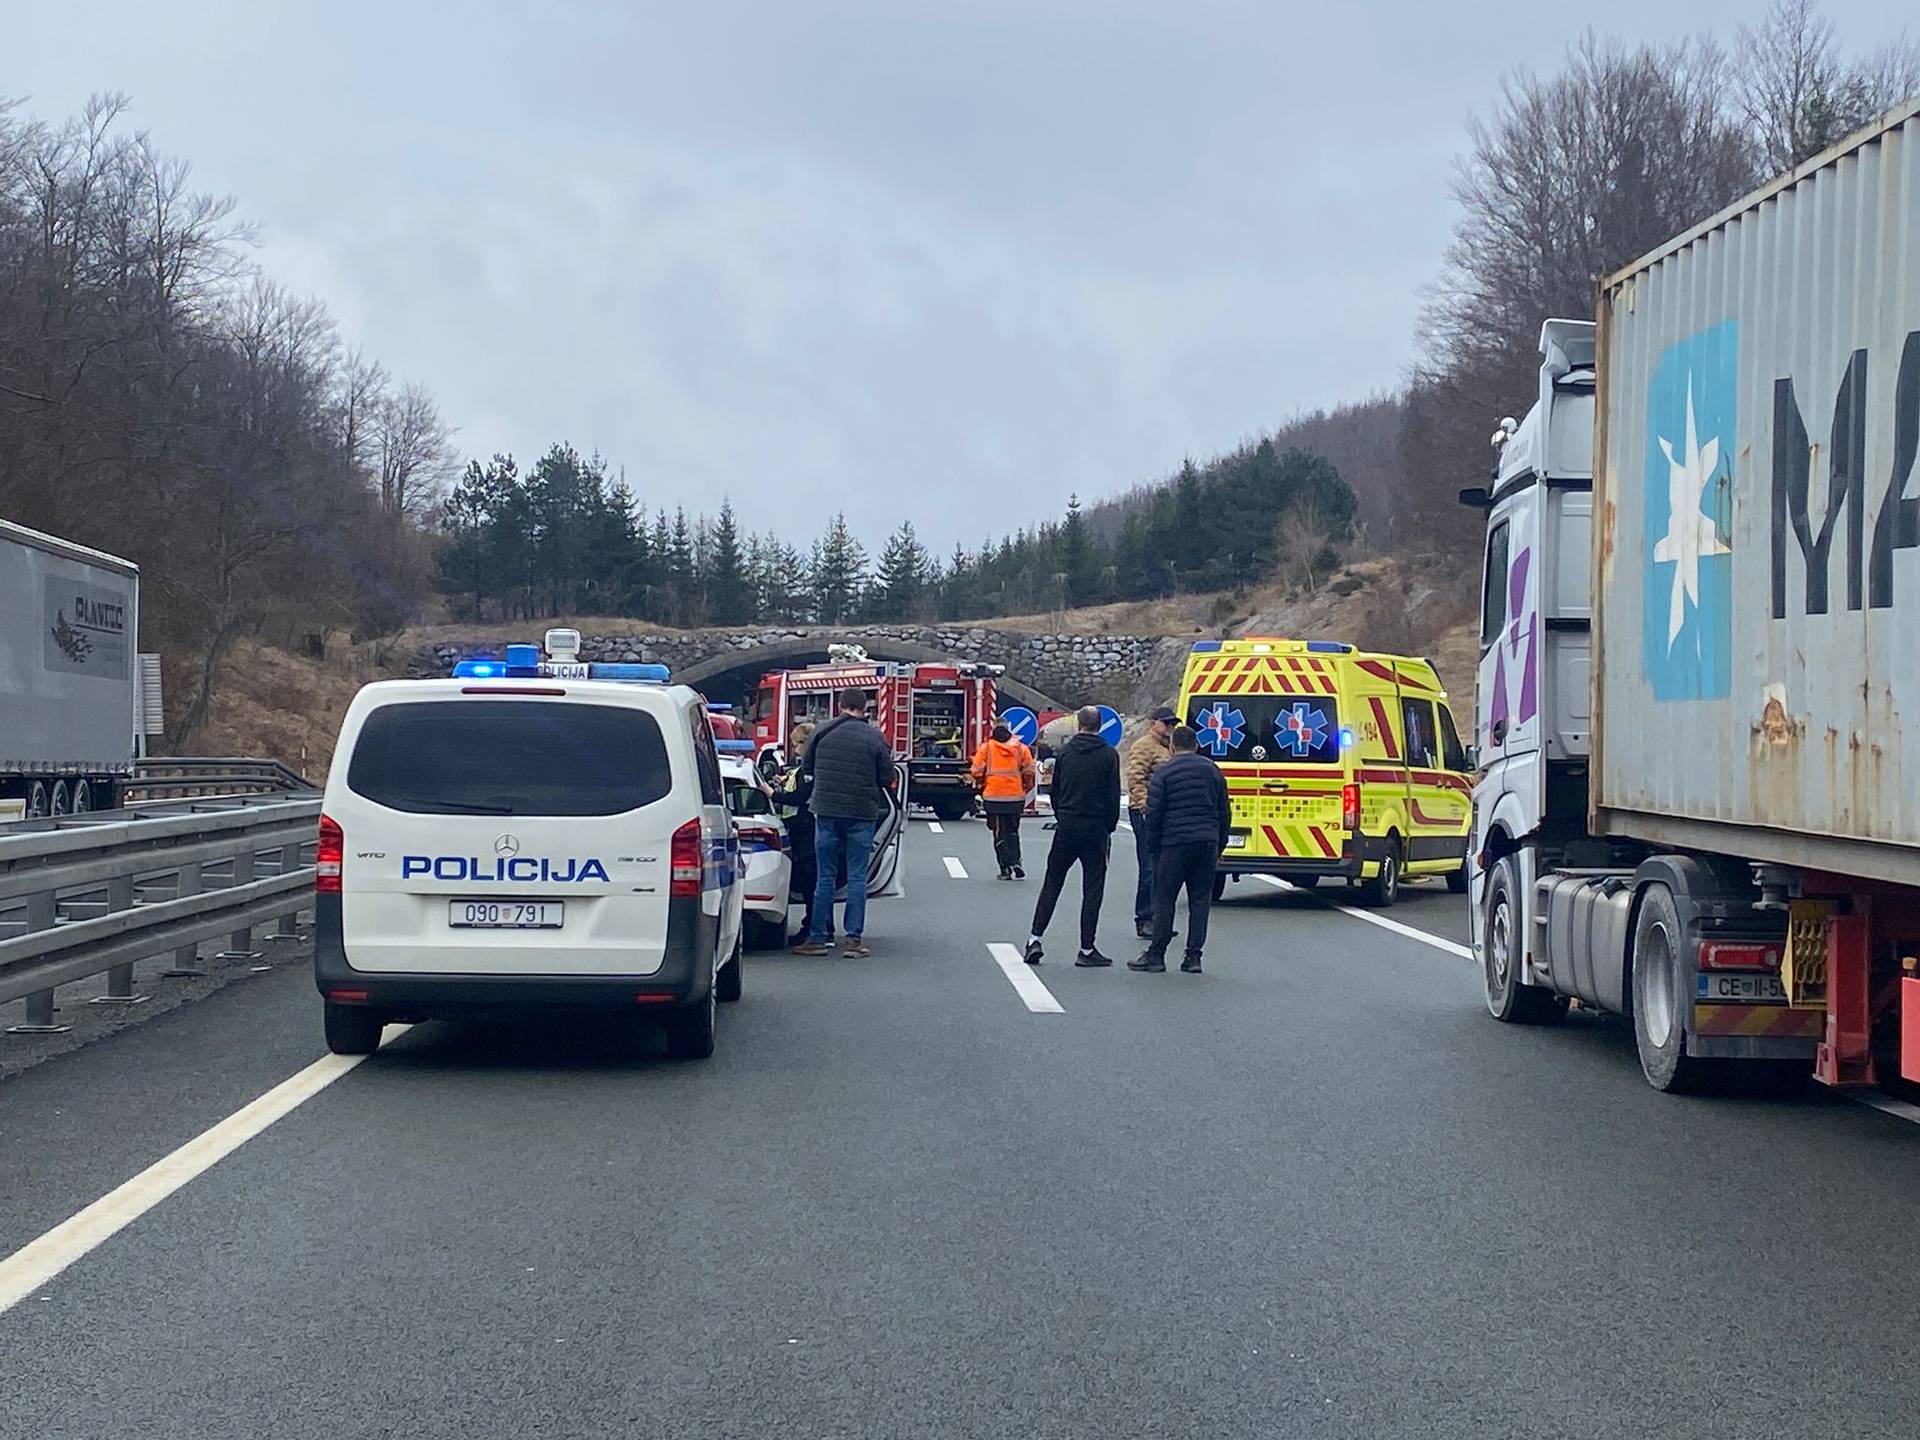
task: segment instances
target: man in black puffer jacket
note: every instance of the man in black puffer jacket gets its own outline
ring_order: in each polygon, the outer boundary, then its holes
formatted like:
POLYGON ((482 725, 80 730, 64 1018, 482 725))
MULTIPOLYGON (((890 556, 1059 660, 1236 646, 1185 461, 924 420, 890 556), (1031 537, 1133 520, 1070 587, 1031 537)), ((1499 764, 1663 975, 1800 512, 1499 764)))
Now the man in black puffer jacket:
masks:
POLYGON ((1096 927, 1103 898, 1111 836, 1118 823, 1120 796, 1118 751, 1097 736, 1102 716, 1097 708, 1089 705, 1076 712, 1077 731, 1055 759, 1050 792, 1056 828, 1025 954, 1026 963, 1038 964, 1043 956, 1042 937, 1050 922, 1067 875, 1076 862, 1082 867, 1083 894, 1080 921, 1080 945, 1075 964, 1082 967, 1108 966, 1113 962, 1097 950, 1096 927))
POLYGON ((888 810, 887 791, 896 782, 892 754, 884 738, 867 721, 867 692, 851 689, 840 693, 838 717, 819 728, 810 741, 802 765, 802 778, 811 782, 817 870, 812 932, 794 954, 828 955, 838 871, 843 862, 847 884, 843 932, 845 957, 859 958, 871 953, 863 940, 867 879, 877 820, 888 810))
POLYGON ((1147 950, 1127 966, 1136 971, 1161 972, 1171 935, 1177 892, 1184 886, 1188 905, 1187 947, 1181 970, 1200 974, 1218 858, 1226 846, 1231 827, 1231 806, 1225 779, 1213 761, 1198 754, 1195 732, 1183 724, 1172 731, 1171 758, 1154 772, 1149 787, 1146 842, 1154 858, 1153 934, 1147 950))

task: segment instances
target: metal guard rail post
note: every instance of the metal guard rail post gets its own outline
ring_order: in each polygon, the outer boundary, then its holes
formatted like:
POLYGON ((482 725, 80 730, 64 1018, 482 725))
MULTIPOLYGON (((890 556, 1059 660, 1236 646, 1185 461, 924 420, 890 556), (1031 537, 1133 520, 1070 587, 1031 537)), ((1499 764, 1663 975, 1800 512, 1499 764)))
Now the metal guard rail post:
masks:
POLYGON ((54 1025, 54 992, 59 985, 105 973, 109 991, 97 1003, 136 1003, 132 968, 137 961, 172 951, 176 961, 168 974, 197 974, 198 945, 225 934, 232 954, 247 954, 253 929, 278 918, 281 935, 289 935, 296 913, 312 905, 312 851, 321 798, 312 794, 150 808, 135 819, 116 811, 0 829, 0 1003, 27 999, 27 1023, 9 1028, 16 1033, 46 1033, 66 1028, 54 1025))

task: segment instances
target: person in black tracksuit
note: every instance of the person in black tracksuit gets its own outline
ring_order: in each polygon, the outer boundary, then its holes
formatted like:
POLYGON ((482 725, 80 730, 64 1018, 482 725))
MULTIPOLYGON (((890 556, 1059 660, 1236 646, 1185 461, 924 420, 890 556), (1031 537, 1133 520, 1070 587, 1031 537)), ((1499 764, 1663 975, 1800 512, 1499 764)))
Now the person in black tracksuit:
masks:
POLYGON ((1111 837, 1118 824, 1120 804, 1119 753, 1097 735, 1102 718, 1097 707, 1087 706, 1076 712, 1077 730, 1055 759, 1050 792, 1055 821, 1054 836, 1025 954, 1026 963, 1038 965, 1043 955, 1042 940, 1070 870, 1077 862, 1082 868, 1082 898, 1077 966, 1098 967, 1113 963, 1096 948, 1096 928, 1104 892, 1111 837))
POLYGON ((1231 829, 1231 807, 1226 781, 1215 762, 1197 753, 1195 731, 1182 724, 1171 733, 1171 758, 1153 773, 1147 810, 1147 844, 1154 858, 1153 932, 1147 949, 1127 966, 1136 971, 1164 972, 1166 951, 1172 936, 1173 914, 1178 891, 1185 886, 1188 908, 1187 947, 1181 970, 1200 974, 1218 858, 1225 848, 1231 829))

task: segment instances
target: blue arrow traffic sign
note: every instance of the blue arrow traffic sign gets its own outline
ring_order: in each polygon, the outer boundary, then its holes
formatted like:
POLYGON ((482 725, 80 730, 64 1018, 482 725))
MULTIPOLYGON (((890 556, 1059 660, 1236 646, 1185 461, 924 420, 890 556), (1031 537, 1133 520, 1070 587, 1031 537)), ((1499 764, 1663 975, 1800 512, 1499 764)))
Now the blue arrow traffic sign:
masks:
POLYGON ((1012 707, 1001 712, 1000 719, 1009 726, 1015 739, 1029 746, 1033 745, 1038 738, 1039 726, 1037 716, 1030 710, 1024 707, 1012 707))
POLYGON ((1098 709, 1101 719, 1098 731, 1099 737, 1111 746, 1117 748, 1122 738, 1123 724, 1122 719, 1118 712, 1106 705, 1099 705, 1098 709))

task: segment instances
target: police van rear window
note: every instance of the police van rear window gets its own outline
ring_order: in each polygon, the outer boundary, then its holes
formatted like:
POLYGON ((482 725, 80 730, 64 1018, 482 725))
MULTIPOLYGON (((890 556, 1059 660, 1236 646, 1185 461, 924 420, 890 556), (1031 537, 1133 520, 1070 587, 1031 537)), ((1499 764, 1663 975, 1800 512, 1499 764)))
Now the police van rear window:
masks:
POLYGON ((1187 723, 1194 728, 1200 752, 1229 763, 1335 764, 1339 762, 1339 717, 1334 697, 1326 695, 1253 695, 1237 693, 1190 696, 1187 723))
POLYGON ((464 700, 460 702, 398 703, 371 712, 353 747, 347 782, 351 791, 375 803, 409 813, 517 816, 589 816, 622 813, 664 798, 673 786, 669 760, 659 724, 645 711, 621 707, 506 700, 464 700))

